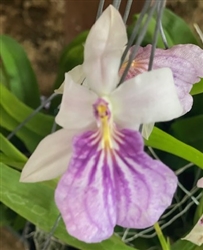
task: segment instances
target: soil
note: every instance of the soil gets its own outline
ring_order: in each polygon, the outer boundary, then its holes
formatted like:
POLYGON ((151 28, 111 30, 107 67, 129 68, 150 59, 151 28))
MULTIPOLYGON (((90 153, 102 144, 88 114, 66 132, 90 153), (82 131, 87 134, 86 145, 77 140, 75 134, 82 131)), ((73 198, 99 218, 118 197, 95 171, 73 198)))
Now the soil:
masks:
POLYGON ((171 9, 173 11, 178 15, 182 17, 190 26, 193 30, 194 28, 193 24, 196 23, 197 23, 201 29, 202 31, 203 29, 203 0, 168 0, 167 3, 167 7, 171 9))
POLYGON ((2 227, 1 229, 0 227, 0 249, 3 250, 27 250, 25 246, 23 244, 19 239, 19 238, 12 233, 6 228, 2 227))
POLYGON ((64 16, 65 12, 64 10, 65 0, 2 0, 0 2, 0 17, 1 33, 6 34, 16 39, 25 49, 38 78, 40 89, 43 94, 49 94, 50 85, 52 84, 55 78, 59 56, 64 44, 64 16))
MULTIPOLYGON (((84 16, 84 19, 80 18, 80 23, 76 23, 71 20, 69 24, 69 14, 74 15, 68 7, 69 3, 73 4, 73 0, 0 0, 0 33, 9 35, 15 39, 24 47, 36 73, 39 83, 41 93, 45 95, 49 95, 56 76, 58 62, 60 53, 64 45, 74 37, 67 36, 66 26, 75 31, 75 33, 68 30, 69 34, 75 34, 87 28, 91 11, 88 7, 84 16)), ((203 31, 203 0, 169 0, 166 5, 180 16, 184 18, 187 23, 193 28, 193 23, 196 22, 203 31)), ((19 249, 24 249, 14 236, 10 234, 11 233, 4 229, 1 232, 1 243, 4 250, 19 249)), ((78 5, 78 11, 80 6, 86 2, 94 2, 99 0, 75 0, 78 5)))

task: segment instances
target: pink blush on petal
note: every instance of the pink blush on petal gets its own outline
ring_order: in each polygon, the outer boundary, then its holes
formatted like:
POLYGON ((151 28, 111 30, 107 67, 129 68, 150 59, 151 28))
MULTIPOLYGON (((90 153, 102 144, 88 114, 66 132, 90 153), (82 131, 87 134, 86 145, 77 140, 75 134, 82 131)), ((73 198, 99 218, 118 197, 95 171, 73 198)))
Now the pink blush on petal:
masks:
POLYGON ((197 187, 202 188, 203 188, 203 176, 202 178, 198 180, 197 185, 197 187))

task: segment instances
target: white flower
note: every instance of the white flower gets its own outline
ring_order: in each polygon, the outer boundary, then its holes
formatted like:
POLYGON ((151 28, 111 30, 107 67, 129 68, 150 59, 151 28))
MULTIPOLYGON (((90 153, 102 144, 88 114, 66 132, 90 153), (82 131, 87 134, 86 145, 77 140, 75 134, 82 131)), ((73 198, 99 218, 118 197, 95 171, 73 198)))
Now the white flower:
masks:
POLYGON ((109 6, 91 29, 86 41, 84 55, 84 63, 65 75, 63 96, 56 122, 64 128, 43 139, 27 163, 21 175, 21 181, 28 182, 41 181, 51 179, 63 174, 58 184, 55 194, 55 200, 64 220, 68 232, 75 237, 86 242, 98 242, 110 237, 116 224, 126 227, 137 228, 144 228, 153 225, 159 218, 163 212, 171 203, 173 195, 177 186, 177 177, 169 168, 159 161, 154 160, 143 151, 143 140, 138 130, 141 124, 170 120, 182 114, 182 108, 177 95, 171 70, 167 68, 146 72, 124 82, 118 87, 120 60, 127 41, 126 29, 121 17, 117 10, 109 6), (83 86, 76 83, 82 79, 86 79, 83 86))

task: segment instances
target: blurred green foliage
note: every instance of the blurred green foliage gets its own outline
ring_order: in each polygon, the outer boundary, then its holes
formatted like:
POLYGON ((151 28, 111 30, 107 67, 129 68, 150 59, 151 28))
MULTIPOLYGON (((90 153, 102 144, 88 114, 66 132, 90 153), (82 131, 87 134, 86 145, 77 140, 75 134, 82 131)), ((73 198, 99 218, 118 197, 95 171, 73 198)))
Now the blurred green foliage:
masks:
POLYGON ((1 81, 16 97, 29 106, 33 108, 37 108, 40 103, 40 98, 38 85, 36 77, 26 54, 22 47, 15 40, 8 36, 4 35, 0 35, 0 42, 1 46, 0 53, 0 59, 1 63, 0 65, 1 81))

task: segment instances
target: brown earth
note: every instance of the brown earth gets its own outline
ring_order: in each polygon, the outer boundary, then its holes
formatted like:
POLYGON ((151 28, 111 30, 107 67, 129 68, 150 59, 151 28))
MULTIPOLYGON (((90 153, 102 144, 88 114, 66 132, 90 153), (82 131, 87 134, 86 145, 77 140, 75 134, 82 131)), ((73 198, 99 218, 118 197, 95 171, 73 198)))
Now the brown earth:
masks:
POLYGON ((47 89, 50 89, 50 84, 54 82, 59 55, 65 42, 64 39, 64 17, 65 11, 64 9, 65 1, 63 0, 0 0, 0 23, 1 33, 9 35, 16 39, 24 47, 38 77, 40 88, 42 93, 48 93, 47 89))
POLYGON ((0 249, 3 250, 27 250, 26 248, 18 238, 7 229, 2 227, 1 229, 0 227, 0 249))

